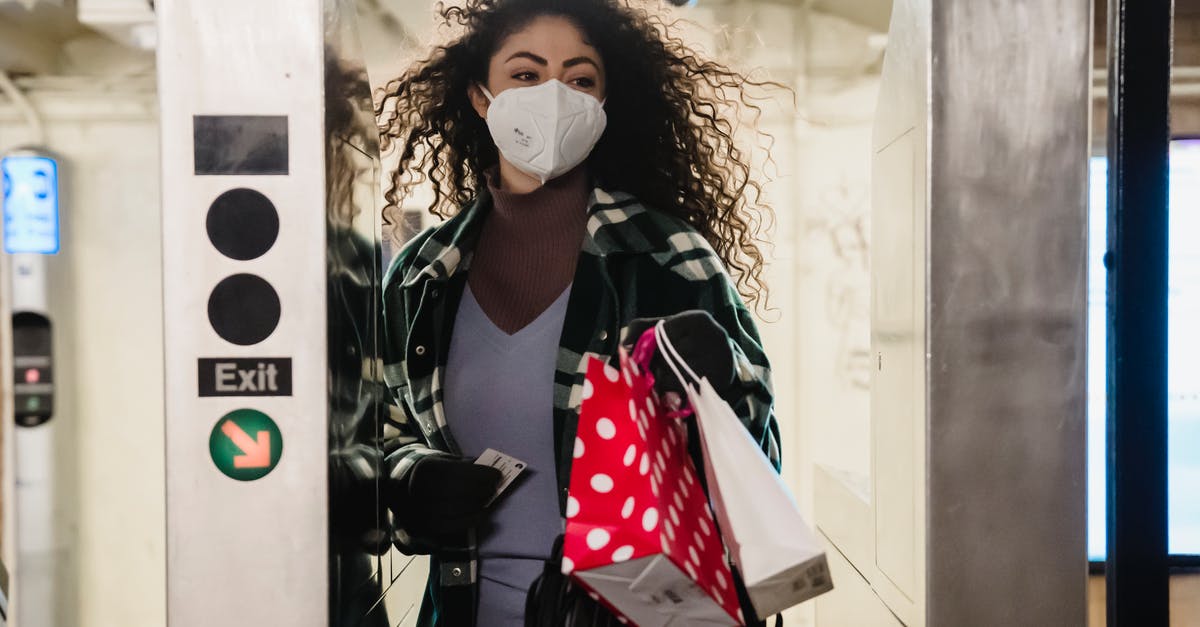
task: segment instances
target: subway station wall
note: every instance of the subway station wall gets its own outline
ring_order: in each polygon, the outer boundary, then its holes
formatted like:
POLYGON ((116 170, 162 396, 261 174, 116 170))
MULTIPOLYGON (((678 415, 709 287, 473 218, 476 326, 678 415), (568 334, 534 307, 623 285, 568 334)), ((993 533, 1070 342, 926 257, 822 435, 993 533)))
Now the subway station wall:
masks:
MULTIPOLYGON (((63 248, 50 262, 50 299, 60 380, 56 471, 62 479, 56 505, 57 519, 66 544, 57 583, 57 624, 84 627, 161 627, 165 621, 165 579, 161 263, 157 110, 151 85, 136 83, 104 95, 89 81, 80 81, 76 89, 59 81, 55 87, 32 85, 31 98, 44 117, 49 147, 62 155, 63 248)), ((12 108, 0 105, 0 151, 32 141, 25 124, 12 108)))

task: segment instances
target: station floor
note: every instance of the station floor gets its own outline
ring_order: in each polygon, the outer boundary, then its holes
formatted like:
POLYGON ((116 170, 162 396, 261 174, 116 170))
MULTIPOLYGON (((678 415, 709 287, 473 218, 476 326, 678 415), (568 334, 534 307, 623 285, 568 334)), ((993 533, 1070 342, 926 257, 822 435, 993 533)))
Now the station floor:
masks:
MULTIPOLYGON (((1171 580, 1170 627, 1194 627, 1200 624, 1200 574, 1174 575, 1171 580)), ((1106 591, 1104 576, 1090 576, 1088 591, 1088 627, 1104 627, 1106 623, 1105 609, 1106 591)))

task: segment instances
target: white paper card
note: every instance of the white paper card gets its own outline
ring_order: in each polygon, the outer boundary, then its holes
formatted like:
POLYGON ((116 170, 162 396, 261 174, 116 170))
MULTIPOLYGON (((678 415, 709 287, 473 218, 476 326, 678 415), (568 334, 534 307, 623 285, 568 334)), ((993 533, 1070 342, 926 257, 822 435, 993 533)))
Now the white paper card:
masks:
POLYGON ((477 459, 475 463, 481 465, 486 465, 495 468, 501 472, 502 478, 496 489, 495 493, 489 501, 488 506, 504 493, 507 489, 526 468, 526 464, 520 460, 492 449, 486 449, 477 459))

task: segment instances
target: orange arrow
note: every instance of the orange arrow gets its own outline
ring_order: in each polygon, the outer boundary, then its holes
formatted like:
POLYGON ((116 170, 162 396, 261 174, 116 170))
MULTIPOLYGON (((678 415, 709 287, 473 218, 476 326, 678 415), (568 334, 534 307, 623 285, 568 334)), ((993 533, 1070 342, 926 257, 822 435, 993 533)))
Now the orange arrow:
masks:
POLYGON ((271 453, 271 439, 269 431, 257 431, 257 440, 253 439, 239 426, 233 420, 229 419, 222 426, 222 431, 238 448, 242 450, 243 454, 234 458, 234 467, 240 469, 266 468, 270 467, 271 453))

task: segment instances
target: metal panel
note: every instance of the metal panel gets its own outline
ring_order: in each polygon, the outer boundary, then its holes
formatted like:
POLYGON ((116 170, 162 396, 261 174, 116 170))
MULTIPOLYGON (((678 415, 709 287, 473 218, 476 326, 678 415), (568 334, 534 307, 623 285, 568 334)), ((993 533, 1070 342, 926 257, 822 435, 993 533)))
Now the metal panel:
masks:
POLYGON ((923 514, 916 509, 923 482, 924 348, 924 247, 917 231, 924 232, 924 181, 919 179, 917 164, 924 153, 915 128, 902 135, 876 154, 873 184, 878 209, 872 216, 873 254, 878 280, 872 281, 872 334, 877 352, 876 374, 872 379, 872 459, 876 546, 875 563, 883 574, 909 602, 917 597, 917 556, 923 530, 923 514))
POLYGON ((881 599, 907 624, 924 624, 926 615, 926 478, 928 453, 926 449, 926 392, 927 260, 929 104, 930 1, 926 0, 895 4, 873 138, 872 211, 872 343, 877 358, 872 380, 872 457, 875 575, 871 580, 881 599))
MULTIPOLYGON (((15 475, 16 466, 15 453, 15 421, 7 418, 14 415, 14 404, 13 389, 11 385, 0 386, 0 445, 0 566, 4 575, 4 587, 3 618, 0 627, 7 625, 10 612, 10 599, 14 598, 19 590, 16 581, 11 578, 18 564, 16 540, 17 514, 14 507, 16 494, 15 475)), ((12 331, 10 321, 12 317, 12 293, 11 284, 6 278, 10 276, 12 258, 8 255, 0 254, 0 322, 0 355, 8 356, 12 351, 12 331)), ((12 360, 0 357, 0 381, 12 381, 14 376, 12 360)))
MULTIPOLYGON (((374 205, 378 157, 370 127, 360 63, 341 55, 353 53, 354 7, 341 0, 178 0, 158 5, 161 44, 158 65, 162 115, 164 299, 166 306, 168 624, 173 627, 281 625, 323 627, 330 625, 330 574, 374 585, 367 608, 379 592, 379 565, 364 556, 331 561, 329 507, 330 427, 353 415, 377 424, 379 408, 369 400, 360 414, 361 382, 375 377, 373 312, 380 265, 374 205), (210 232, 239 233, 237 228, 209 229, 209 207, 219 195, 234 189, 253 190, 273 204, 277 215, 275 237, 217 246, 210 232), (247 371, 242 395, 199 395, 200 358, 227 362, 235 370, 264 357, 262 372, 247 371), (238 275, 259 276, 235 282, 238 289, 270 287, 263 305, 239 311, 221 309, 210 296, 217 286, 238 275), (267 414, 278 430, 249 428, 245 438, 226 428, 230 411, 246 409, 267 414), (267 446, 266 467, 210 447, 210 439, 248 459, 254 443, 282 441, 282 452, 267 446), (292 393, 268 383, 288 359, 292 370, 292 393), (365 310, 357 325, 328 315, 336 309, 365 310), (197 117, 226 117, 227 124, 197 124, 197 117), (349 335, 359 336, 355 346, 330 343, 349 335), (204 155, 203 172, 197 172, 196 154, 204 155), (347 293, 348 282, 366 291, 347 293), (268 313, 278 304, 277 323, 268 313)), ((357 500, 378 513, 372 490, 357 500)), ((265 225, 247 222, 242 234, 265 225)))
POLYGON ((1087 0, 936 0, 932 17, 929 250, 928 577, 927 600, 929 625, 1085 625, 1085 375, 1087 158, 1089 153, 1091 3, 1087 0))

